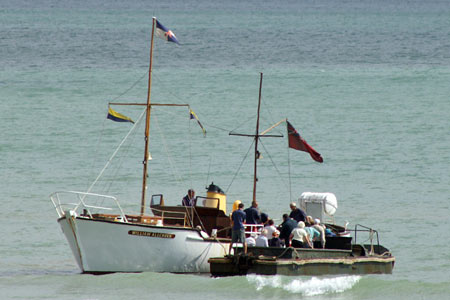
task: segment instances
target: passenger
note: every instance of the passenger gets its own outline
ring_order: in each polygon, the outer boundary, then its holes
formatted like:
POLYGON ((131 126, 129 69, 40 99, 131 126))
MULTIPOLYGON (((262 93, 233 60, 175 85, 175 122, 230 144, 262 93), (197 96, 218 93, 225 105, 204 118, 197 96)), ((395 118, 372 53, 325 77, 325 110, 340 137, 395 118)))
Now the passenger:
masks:
POLYGON ((247 246, 245 236, 245 232, 244 223, 246 216, 245 212, 243 211, 244 205, 243 203, 240 203, 237 210, 233 212, 231 216, 232 222, 232 239, 229 248, 229 254, 231 254, 231 250, 233 243, 239 242, 243 243, 244 249, 244 253, 247 253, 247 246))
POLYGON ((325 236, 328 237, 336 237, 336 235, 331 229, 327 228, 325 228, 325 236))
POLYGON ((196 198, 194 198, 195 196, 195 191, 193 189, 189 189, 187 194, 182 200, 182 205, 185 206, 195 206, 196 198))
POLYGON ((306 220, 306 215, 304 211, 299 208, 296 207, 296 203, 294 202, 293 202, 290 204, 291 212, 289 216, 289 217, 297 221, 298 222, 302 221, 305 222, 306 220))
POLYGON ((275 231, 274 231, 272 235, 272 239, 269 240, 269 247, 282 247, 285 245, 279 237, 280 232, 277 230, 275 231))
POLYGON ((290 235, 290 239, 292 239, 292 247, 297 248, 313 248, 313 246, 310 240, 310 238, 306 230, 305 229, 305 223, 301 220, 298 224, 297 228, 294 229, 290 235))
POLYGON ((265 226, 264 229, 266 229, 268 233, 267 235, 268 237, 272 237, 273 232, 277 231, 277 229, 274 224, 274 221, 271 219, 269 219, 269 220, 265 226))
POLYGON ((314 225, 312 227, 319 231, 320 235, 320 240, 322 249, 323 248, 325 248, 326 239, 325 238, 325 226, 324 226, 320 224, 320 219, 317 219, 317 217, 314 221, 314 225))
POLYGON ((255 237, 256 237, 256 233, 252 233, 251 236, 250 236, 246 238, 246 242, 248 247, 252 247, 256 246, 256 242, 255 237))
POLYGON ((286 247, 290 247, 290 235, 293 229, 297 227, 297 222, 289 217, 287 214, 283 214, 283 222, 279 227, 280 235, 280 239, 284 240, 286 247))
POLYGON ((314 228, 313 227, 314 223, 313 225, 310 225, 310 223, 307 224, 309 225, 304 228, 307 233, 308 233, 309 239, 311 243, 312 246, 313 244, 313 242, 320 239, 320 232, 314 228))
POLYGON ((265 226, 267 223, 269 219, 268 215, 266 213, 262 212, 261 215, 261 219, 260 219, 262 224, 265 226))
MULTIPOLYGON (((256 202, 252 202, 251 207, 247 208, 244 212, 246 213, 246 224, 261 224, 261 217, 260 213, 258 209, 258 203, 256 202)), ((249 226, 251 231, 257 231, 256 226, 249 226)))
POLYGON ((259 247, 268 247, 269 245, 268 246, 267 230, 265 229, 263 229, 261 233, 256 239, 256 246, 259 247))
POLYGON ((312 217, 311 216, 307 216, 306 218, 305 225, 308 226, 312 226, 314 225, 314 221, 312 217))

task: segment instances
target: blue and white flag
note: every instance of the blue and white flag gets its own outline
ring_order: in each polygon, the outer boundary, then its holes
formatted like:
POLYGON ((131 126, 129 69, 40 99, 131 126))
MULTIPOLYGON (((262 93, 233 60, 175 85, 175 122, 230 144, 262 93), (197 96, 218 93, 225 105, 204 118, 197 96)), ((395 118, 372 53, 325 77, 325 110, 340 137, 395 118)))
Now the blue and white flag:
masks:
POLYGON ((176 37, 171 30, 170 30, 163 25, 157 20, 156 21, 156 34, 161 38, 167 41, 173 42, 177 44, 179 44, 179 43, 176 37))

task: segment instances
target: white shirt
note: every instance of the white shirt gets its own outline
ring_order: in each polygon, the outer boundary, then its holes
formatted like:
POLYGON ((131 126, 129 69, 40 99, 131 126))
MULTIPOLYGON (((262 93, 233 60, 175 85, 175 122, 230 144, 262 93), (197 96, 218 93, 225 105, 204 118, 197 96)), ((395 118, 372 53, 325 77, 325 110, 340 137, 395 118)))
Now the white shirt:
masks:
POLYGON ((272 238, 273 236, 273 232, 277 231, 277 228, 273 225, 269 226, 270 225, 268 225, 263 228, 267 230, 267 237, 272 238))
POLYGON ((297 240, 303 243, 304 241, 304 237, 308 238, 307 237, 308 235, 304 228, 296 228, 290 233, 293 235, 293 239, 296 240, 297 240))
POLYGON ((247 245, 251 247, 256 245, 255 239, 254 238, 250 236, 251 237, 246 238, 246 241, 247 245))

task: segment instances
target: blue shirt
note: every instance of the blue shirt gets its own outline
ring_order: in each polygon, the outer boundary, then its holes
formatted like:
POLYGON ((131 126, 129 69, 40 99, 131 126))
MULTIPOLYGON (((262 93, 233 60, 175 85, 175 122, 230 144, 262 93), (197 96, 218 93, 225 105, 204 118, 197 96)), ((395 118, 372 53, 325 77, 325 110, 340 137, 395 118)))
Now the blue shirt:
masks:
POLYGON ((246 223, 249 224, 260 224, 261 222, 261 217, 259 212, 258 209, 252 206, 252 207, 245 209, 246 217, 246 223))
POLYGON ((315 237, 320 237, 320 232, 314 228, 312 227, 306 227, 304 228, 309 235, 310 237, 310 241, 312 242, 315 237))
POLYGON ((240 209, 238 209, 232 213, 233 226, 233 230, 238 230, 244 228, 244 224, 243 226, 244 221, 246 218, 246 213, 240 209))
POLYGON ((305 222, 306 220, 306 215, 303 210, 299 209, 301 208, 297 208, 294 210, 292 210, 289 216, 292 219, 296 220, 298 222, 302 221, 305 222))

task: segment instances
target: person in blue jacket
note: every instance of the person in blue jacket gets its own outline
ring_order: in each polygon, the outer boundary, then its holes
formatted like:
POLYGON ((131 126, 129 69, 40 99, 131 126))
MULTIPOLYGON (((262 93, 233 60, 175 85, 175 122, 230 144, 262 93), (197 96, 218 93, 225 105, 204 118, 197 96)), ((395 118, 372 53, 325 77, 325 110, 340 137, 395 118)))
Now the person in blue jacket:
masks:
POLYGON ((229 254, 231 254, 231 250, 233 243, 240 242, 243 244, 244 248, 244 253, 247 253, 247 245, 245 237, 245 232, 244 223, 246 218, 246 214, 243 209, 244 208, 244 204, 239 202, 238 209, 233 212, 231 216, 232 226, 232 239, 229 248, 229 254))

